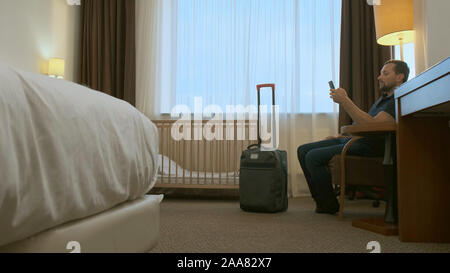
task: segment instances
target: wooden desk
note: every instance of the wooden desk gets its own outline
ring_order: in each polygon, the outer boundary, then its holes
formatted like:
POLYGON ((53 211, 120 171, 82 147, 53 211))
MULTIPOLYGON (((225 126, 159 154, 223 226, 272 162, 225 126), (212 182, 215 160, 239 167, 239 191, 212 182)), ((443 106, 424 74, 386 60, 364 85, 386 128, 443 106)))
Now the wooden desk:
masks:
POLYGON ((376 123, 378 124, 357 125, 345 126, 341 128, 341 132, 355 137, 384 136, 385 138, 385 148, 383 166, 385 171, 386 183, 388 187, 386 192, 387 194, 387 200, 385 214, 384 218, 368 219, 362 219, 353 221, 352 226, 364 229, 384 235, 398 235, 398 228, 397 224, 398 220, 397 205, 397 187, 396 170, 395 165, 396 163, 395 148, 396 150, 395 141, 396 124, 390 123, 376 123))
POLYGON ((401 86, 395 92, 398 130, 397 131, 397 159, 398 181, 399 231, 399 240, 406 242, 433 242, 450 243, 450 122, 450 57, 442 62, 401 86))

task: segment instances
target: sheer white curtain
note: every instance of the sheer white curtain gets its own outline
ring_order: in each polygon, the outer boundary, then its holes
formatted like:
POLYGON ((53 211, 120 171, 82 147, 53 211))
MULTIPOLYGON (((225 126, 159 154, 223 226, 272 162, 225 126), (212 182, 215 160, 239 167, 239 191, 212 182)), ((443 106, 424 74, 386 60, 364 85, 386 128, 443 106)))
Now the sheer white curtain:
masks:
MULTIPOLYGON (((225 112, 227 105, 240 105, 247 106, 256 104, 256 84, 276 83, 276 100, 280 110, 280 149, 288 151, 290 196, 307 195, 309 192, 297 159, 297 147, 302 144, 321 139, 338 133, 338 108, 329 97, 328 81, 332 80, 338 85, 339 69, 341 0, 149 0, 137 0, 137 108, 151 118, 160 118, 160 114, 169 113, 175 105, 185 105, 194 111, 194 98, 201 97, 203 106, 216 105, 225 112)), ((263 104, 270 104, 270 91, 262 97, 263 104)))

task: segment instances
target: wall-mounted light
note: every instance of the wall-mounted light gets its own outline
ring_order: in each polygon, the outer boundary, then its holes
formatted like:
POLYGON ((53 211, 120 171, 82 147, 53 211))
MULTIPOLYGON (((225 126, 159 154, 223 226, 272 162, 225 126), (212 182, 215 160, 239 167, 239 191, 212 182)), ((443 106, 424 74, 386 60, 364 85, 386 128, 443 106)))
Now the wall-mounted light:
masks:
POLYGON ((65 61, 64 59, 56 58, 50 58, 49 62, 48 71, 48 75, 51 77, 62 79, 64 78, 65 66, 65 61))
POLYGON ((75 5, 81 5, 81 0, 67 0, 67 4, 72 6, 75 5))

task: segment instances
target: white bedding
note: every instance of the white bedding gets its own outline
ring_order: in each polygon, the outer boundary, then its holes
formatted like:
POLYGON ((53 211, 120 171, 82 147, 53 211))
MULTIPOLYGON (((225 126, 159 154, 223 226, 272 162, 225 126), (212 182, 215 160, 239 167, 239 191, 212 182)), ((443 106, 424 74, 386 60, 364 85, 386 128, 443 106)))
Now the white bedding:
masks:
MULTIPOLYGON (((191 171, 184 169, 174 161, 169 158, 170 157, 160 155, 159 153, 158 157, 159 165, 158 174, 162 177, 180 177, 191 178, 191 171), (161 160, 164 159, 164 162, 161 160)), ((223 179, 230 178, 239 177, 239 172, 216 172, 192 171, 192 178, 205 178, 206 174, 206 178, 217 179, 223 179)))
POLYGON ((37 233, 70 221, 82 218, 102 212, 128 200, 134 200, 149 192, 156 182, 158 165, 158 136, 156 126, 130 104, 107 95, 67 81, 54 79, 42 75, 24 72, 0 63, 0 246, 26 238, 37 233))

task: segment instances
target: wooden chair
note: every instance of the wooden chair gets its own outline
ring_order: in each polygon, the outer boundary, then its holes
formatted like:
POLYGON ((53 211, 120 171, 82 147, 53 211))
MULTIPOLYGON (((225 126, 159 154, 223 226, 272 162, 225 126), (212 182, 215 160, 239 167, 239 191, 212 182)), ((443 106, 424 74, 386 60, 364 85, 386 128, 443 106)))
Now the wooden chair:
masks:
POLYGON ((347 156, 347 152, 351 145, 360 138, 372 135, 378 135, 396 131, 396 124, 382 123, 380 124, 346 126, 342 128, 342 132, 351 136, 352 136, 351 140, 346 144, 341 154, 333 157, 329 164, 329 167, 332 178, 332 183, 335 185, 340 185, 340 202, 339 220, 343 219, 344 202, 347 185, 386 188, 387 184, 386 169, 383 163, 386 159, 382 157, 347 156))
MULTIPOLYGON (((353 190, 356 191, 363 187, 366 188, 376 187, 386 189, 386 183, 383 165, 383 158, 379 157, 346 156, 345 162, 346 170, 346 179, 344 185, 342 185, 341 180, 342 173, 341 172, 341 163, 342 155, 336 155, 330 160, 329 167, 331 174, 333 184, 338 190, 340 196, 343 190, 344 194, 349 186, 353 186, 353 190)), ((342 219, 343 216, 344 202, 340 199, 340 206, 339 219, 342 219)), ((372 198, 374 201, 373 206, 375 207, 379 205, 380 198, 372 198)))

